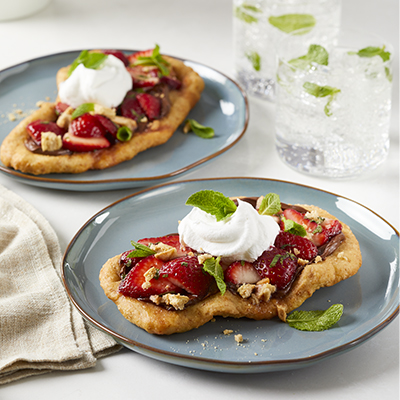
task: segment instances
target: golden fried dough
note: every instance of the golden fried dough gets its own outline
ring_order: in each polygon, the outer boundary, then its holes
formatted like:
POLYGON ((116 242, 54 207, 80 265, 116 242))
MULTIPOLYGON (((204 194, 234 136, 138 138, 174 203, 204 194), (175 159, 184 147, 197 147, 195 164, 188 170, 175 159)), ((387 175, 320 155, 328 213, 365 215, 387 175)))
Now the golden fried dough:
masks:
MULTIPOLYGON (((257 320, 270 319, 277 316, 282 320, 286 321, 286 314, 297 308, 319 288, 331 286, 356 274, 362 263, 362 258, 358 242, 348 226, 342 223, 343 230, 346 240, 329 256, 323 261, 306 265, 293 284, 288 294, 281 298, 273 297, 268 301, 256 304, 250 299, 245 299, 227 290, 224 295, 217 293, 181 311, 171 311, 151 303, 124 296, 118 292, 118 287, 121 281, 119 261, 120 255, 115 256, 107 261, 101 269, 99 279, 106 296, 114 302, 124 317, 134 324, 153 334, 165 335, 192 330, 206 323, 216 316, 240 318, 245 317, 257 320)), ((301 205, 309 211, 316 210, 321 217, 336 219, 332 215, 315 206, 301 205)))
MULTIPOLYGON (((91 152, 77 153, 66 155, 49 155, 35 154, 26 148, 24 142, 28 138, 27 125, 35 120, 56 121, 55 104, 49 103, 43 103, 39 109, 18 124, 4 140, 0 149, 0 159, 5 166, 26 173, 37 175, 55 173, 80 173, 92 169, 102 169, 111 167, 131 159, 139 153, 152 147, 160 145, 169 140, 175 131, 184 120, 189 112, 199 100, 204 87, 204 82, 198 74, 179 60, 170 57, 164 56, 174 69, 178 78, 182 83, 180 90, 170 90, 171 110, 165 117, 155 121, 143 132, 134 132, 133 138, 126 142, 120 142, 108 148, 91 152)), ((66 79, 69 67, 64 67, 57 72, 57 84, 66 79)))

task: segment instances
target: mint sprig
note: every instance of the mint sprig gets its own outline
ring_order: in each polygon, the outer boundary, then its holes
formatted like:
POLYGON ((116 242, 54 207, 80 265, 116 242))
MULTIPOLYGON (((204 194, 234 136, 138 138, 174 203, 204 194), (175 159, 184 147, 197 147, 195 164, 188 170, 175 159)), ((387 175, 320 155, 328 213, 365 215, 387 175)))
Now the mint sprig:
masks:
POLYGON ((221 256, 216 258, 212 257, 213 258, 206 259, 203 263, 203 270, 209 274, 215 279, 217 286, 221 293, 223 296, 226 290, 226 284, 224 280, 224 273, 220 263, 221 256))
POLYGON ((391 55, 391 53, 387 51, 385 51, 385 47, 383 44, 382 48, 378 47, 371 46, 361 49, 357 52, 352 51, 348 52, 348 54, 353 55, 357 55, 360 57, 370 58, 376 56, 378 56, 382 58, 383 62, 385 62, 389 60, 391 55))
POLYGON ((284 224, 284 231, 299 236, 304 237, 307 235, 307 231, 303 225, 299 224, 294 221, 290 219, 286 219, 286 218, 282 216, 282 221, 284 224))
POLYGON ((260 205, 258 212, 261 215, 272 215, 277 214, 280 210, 281 212, 281 204, 279 195, 278 195, 274 193, 270 193, 265 196, 264 197, 260 205))
POLYGON ((337 88, 329 86, 320 86, 314 83, 310 82, 304 82, 303 87, 307 93, 318 98, 329 97, 328 101, 323 109, 325 113, 328 117, 332 115, 330 108, 332 103, 335 99, 337 95, 341 90, 337 88))
POLYGON ((289 326, 303 331, 321 331, 326 330, 330 328, 339 321, 343 313, 343 308, 344 308, 342 304, 334 304, 326 310, 304 311, 294 311, 292 314, 288 315, 286 320, 289 326))
POLYGON ((160 70, 161 74, 165 76, 169 75, 169 71, 168 67, 169 63, 162 57, 160 53, 160 49, 159 45, 156 44, 155 48, 153 50, 152 54, 149 56, 138 56, 138 57, 133 64, 135 66, 141 65, 144 66, 156 66, 160 70))
POLYGON ((312 63, 314 63, 327 66, 329 59, 329 55, 326 49, 322 46, 314 44, 311 44, 309 47, 306 55, 290 60, 289 63, 293 66, 300 69, 307 69, 311 67, 312 63))
POLYGON ((132 246, 136 249, 134 250, 130 253, 128 255, 129 258, 138 257, 145 257, 156 254, 157 253, 153 250, 152 250, 147 246, 134 241, 131 241, 132 246))
POLYGON ((260 71, 261 69, 261 59, 260 55, 256 52, 250 52, 245 54, 246 58, 251 62, 252 66, 255 71, 260 71))
POLYGON ((243 4, 235 8, 234 12, 236 17, 246 23, 250 24, 254 23, 258 23, 258 18, 253 15, 250 14, 253 13, 262 13, 262 11, 259 7, 245 3, 243 3, 243 4))
POLYGON ((313 15, 307 14, 287 14, 279 16, 272 16, 268 18, 269 23, 278 29, 286 33, 290 33, 296 30, 303 29, 305 30, 300 33, 303 34, 307 33, 316 25, 316 20, 313 15))
POLYGON ((210 214, 216 217, 217 221, 219 221, 229 217, 235 212, 237 208, 234 202, 230 199, 222 194, 222 193, 211 190, 204 190, 195 193, 190 196, 186 201, 186 205, 193 206, 198 208, 205 212, 210 214))
POLYGON ((204 126, 195 120, 193 119, 187 119, 185 123, 185 129, 188 124, 189 129, 183 131, 186 132, 191 130, 192 131, 198 136, 205 139, 209 139, 213 137, 214 137, 215 133, 213 128, 205 126, 204 126))
POLYGON ((104 63, 108 56, 108 55, 102 53, 96 52, 90 52, 87 50, 83 50, 77 58, 72 63, 68 72, 69 77, 79 64, 83 64, 86 68, 91 69, 100 69, 104 63))
POLYGON ((71 115, 71 119, 73 120, 81 116, 86 113, 88 113, 94 111, 94 108, 95 104, 93 103, 85 103, 80 105, 73 111, 73 112, 71 115))

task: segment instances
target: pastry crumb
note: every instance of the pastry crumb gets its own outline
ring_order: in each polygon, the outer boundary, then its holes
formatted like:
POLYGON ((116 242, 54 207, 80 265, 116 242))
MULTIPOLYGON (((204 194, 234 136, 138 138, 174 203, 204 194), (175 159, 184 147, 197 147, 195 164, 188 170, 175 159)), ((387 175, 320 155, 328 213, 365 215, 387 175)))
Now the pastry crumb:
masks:
POLYGON ((224 335, 229 335, 234 332, 232 331, 234 330, 229 329, 225 329, 223 332, 224 335))
POLYGON ((243 338, 242 334, 236 334, 234 337, 236 342, 238 343, 242 343, 243 342, 243 338))

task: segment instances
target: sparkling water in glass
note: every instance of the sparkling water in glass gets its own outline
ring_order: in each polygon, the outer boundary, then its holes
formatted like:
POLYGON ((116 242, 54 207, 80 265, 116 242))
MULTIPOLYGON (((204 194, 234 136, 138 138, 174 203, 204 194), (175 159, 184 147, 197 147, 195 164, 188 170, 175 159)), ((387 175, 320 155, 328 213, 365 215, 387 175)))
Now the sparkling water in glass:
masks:
POLYGON ((335 178, 343 178, 355 176, 365 171, 374 169, 386 160, 389 148, 389 130, 391 107, 392 69, 393 47, 380 38, 368 33, 349 31, 342 31, 335 45, 326 42, 323 37, 315 42, 307 43, 298 36, 294 35, 280 42, 279 57, 277 73, 276 120, 276 147, 279 155, 284 162, 296 170, 313 175, 335 178))
POLYGON ((235 73, 237 79, 249 94, 272 100, 274 96, 274 89, 276 69, 276 43, 292 31, 304 28, 303 36, 309 40, 320 37, 322 30, 326 32, 328 40, 335 38, 339 30, 341 10, 341 0, 233 0, 233 18, 235 73))

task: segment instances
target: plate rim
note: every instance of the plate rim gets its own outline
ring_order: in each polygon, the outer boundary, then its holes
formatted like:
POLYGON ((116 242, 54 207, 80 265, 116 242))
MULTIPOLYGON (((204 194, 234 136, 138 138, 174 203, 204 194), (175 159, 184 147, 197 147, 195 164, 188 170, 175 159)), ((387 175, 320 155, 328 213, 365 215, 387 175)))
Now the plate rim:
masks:
MULTIPOLYGON (((151 177, 129 178, 93 180, 81 180, 49 178, 43 177, 39 175, 34 175, 26 174, 4 166, 0 164, 0 171, 9 175, 25 180, 33 182, 38 182, 51 184, 72 185, 76 185, 80 187, 84 185, 95 185, 113 184, 127 182, 151 182, 173 178, 199 166, 217 157, 231 148, 242 138, 248 127, 250 114, 249 111, 249 102, 248 97, 244 89, 232 78, 214 68, 200 62, 185 59, 167 54, 163 54, 179 60, 197 65, 203 68, 207 68, 220 75, 232 83, 236 87, 243 98, 245 106, 245 118, 242 130, 238 136, 233 142, 214 153, 188 165, 166 174, 159 175, 151 177)), ((18 63, 0 70, 0 74, 19 67, 28 63, 40 61, 47 58, 62 56, 82 51, 82 49, 77 49, 43 55, 18 63)), ((131 49, 115 49, 124 52, 136 52, 141 50, 131 49)), ((105 48, 101 50, 107 50, 110 48, 105 48)), ((87 50, 95 50, 93 48, 87 50)))
MULTIPOLYGON (((188 183, 223 180, 258 180, 282 183, 297 186, 302 188, 315 190, 347 200, 359 206, 372 213, 390 227, 399 239, 399 231, 390 223, 374 211, 360 203, 347 197, 322 189, 317 188, 312 186, 279 179, 256 177, 237 177, 220 177, 182 180, 181 181, 169 182, 146 188, 124 197, 114 202, 103 208, 92 216, 78 231, 71 240, 66 249, 63 256, 61 268, 61 275, 63 283, 69 298, 73 304, 87 321, 102 331, 110 335, 119 342, 129 348, 138 352, 135 348, 138 348, 174 359, 189 360, 200 365, 224 365, 228 367, 236 366, 239 367, 249 367, 237 372, 247 373, 251 367, 269 366, 294 365, 299 366, 322 360, 332 355, 338 355, 355 347, 361 344, 378 333, 393 321, 399 315, 400 307, 399 303, 394 311, 376 326, 351 341, 331 349, 326 350, 312 356, 283 360, 270 360, 246 362, 240 361, 232 361, 212 359, 191 355, 187 355, 155 348, 145 344, 128 338, 116 332, 97 321, 85 312, 75 299, 70 291, 66 280, 65 271, 66 259, 70 250, 80 235, 91 222, 98 216, 105 211, 131 198, 135 197, 144 193, 159 189, 166 186, 179 185, 184 185, 188 183)), ((261 372, 267 372, 263 370, 261 372)))

